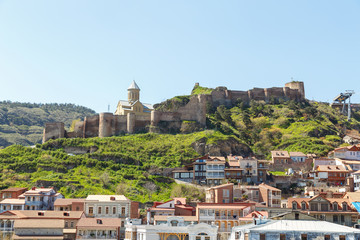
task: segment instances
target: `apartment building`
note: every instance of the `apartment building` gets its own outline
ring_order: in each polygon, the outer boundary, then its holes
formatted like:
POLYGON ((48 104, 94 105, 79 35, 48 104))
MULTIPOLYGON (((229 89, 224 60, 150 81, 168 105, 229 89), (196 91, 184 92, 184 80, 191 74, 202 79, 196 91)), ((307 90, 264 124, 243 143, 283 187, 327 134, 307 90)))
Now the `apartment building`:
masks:
POLYGON ((232 227, 239 225, 239 218, 247 215, 251 212, 255 210, 255 204, 247 203, 198 203, 197 207, 196 209, 199 223, 203 223, 212 224, 213 221, 219 228, 219 232, 231 232, 232 227))
POLYGON ((21 195, 20 194, 19 199, 25 199, 25 210, 53 210, 54 208, 54 203, 56 199, 60 198, 64 198, 64 197, 61 193, 57 193, 53 188, 39 188, 33 187, 32 189, 25 192, 21 195))
POLYGON ((212 157, 206 161, 206 180, 208 185, 217 185, 221 184, 222 180, 226 179, 225 178, 225 161, 224 157, 222 160, 220 157, 212 157))
POLYGON ((334 185, 338 186, 341 185, 345 185, 346 181, 346 178, 350 175, 350 171, 345 168, 345 166, 341 165, 318 165, 315 170, 315 171, 311 172, 310 175, 312 177, 316 180, 325 181, 329 183, 330 185, 334 185))
POLYGON ((286 164, 291 163, 291 159, 289 153, 286 151, 271 151, 272 160, 272 164, 277 165, 286 164))
POLYGON ((121 228, 124 228, 124 219, 116 218, 83 218, 79 220, 76 229, 76 239, 82 240, 87 239, 96 239, 117 240, 124 239, 125 235, 124 231, 121 231, 121 228))
POLYGON ((352 146, 342 147, 334 149, 333 151, 329 152, 328 157, 331 158, 336 158, 354 160, 360 160, 360 145, 354 145, 352 146))
POLYGON ((132 202, 127 198, 123 195, 89 195, 85 200, 85 213, 87 217, 104 218, 126 218, 131 217, 135 210, 137 215, 137 209, 131 209, 132 202))
POLYGON ((56 199, 54 203, 54 207, 55 211, 84 211, 85 199, 56 199))
POLYGON ((304 153, 300 152, 289 152, 289 157, 291 158, 292 162, 296 163, 301 162, 306 162, 304 161, 308 158, 307 157, 304 153))
POLYGON ((20 199, 6 198, 0 202, 0 213, 11 210, 25 210, 25 199, 20 199))
POLYGON ((230 184, 225 184, 217 186, 216 186, 206 189, 206 202, 209 203, 233 203, 234 198, 233 193, 234 184, 232 183, 228 183, 230 184))
POLYGON ((323 221, 331 222, 343 225, 352 226, 357 223, 358 213, 352 206, 350 201, 346 198, 328 198, 323 195, 318 195, 312 198, 288 198, 288 208, 292 208, 292 210, 298 210, 304 213, 323 221))
POLYGON ((25 188, 19 187, 13 187, 11 188, 4 189, 0 191, 0 199, 16 199, 22 194, 29 189, 25 188))
POLYGON ((267 180, 266 178, 267 172, 269 168, 269 161, 265 160, 257 160, 258 164, 257 162, 258 181, 256 182, 262 183, 266 181, 267 180))
POLYGON ((263 183, 262 183, 258 186, 259 188, 259 201, 260 203, 264 203, 266 207, 279 208, 281 207, 281 190, 263 183))
POLYGON ((241 159, 240 160, 240 168, 243 169, 243 178, 242 182, 251 183, 257 183, 258 181, 258 160, 254 158, 243 158, 241 159))

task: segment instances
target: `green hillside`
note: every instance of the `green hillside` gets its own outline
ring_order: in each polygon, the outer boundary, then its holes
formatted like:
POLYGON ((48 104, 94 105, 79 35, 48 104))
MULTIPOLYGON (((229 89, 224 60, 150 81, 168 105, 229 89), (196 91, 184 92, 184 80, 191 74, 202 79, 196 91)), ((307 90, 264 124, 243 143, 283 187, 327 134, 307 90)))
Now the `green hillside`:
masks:
POLYGON ((178 135, 154 134, 141 134, 117 137, 82 139, 63 139, 51 140, 43 145, 39 144, 34 148, 13 145, 0 151, 0 166, 1 188, 12 186, 54 186, 67 197, 85 197, 89 194, 124 194, 131 199, 143 202, 164 200, 188 190, 187 196, 195 199, 205 197, 195 188, 188 187, 184 190, 184 187, 178 188, 171 178, 162 176, 167 167, 179 167, 188 160, 199 155, 190 144, 200 140, 205 141, 205 144, 213 144, 231 139, 234 137, 211 131, 204 131, 195 133, 178 135), (76 155, 66 153, 64 149, 77 148, 85 149, 91 147, 98 150, 91 153, 76 155))
POLYGON ((29 145, 33 145, 41 141, 43 129, 46 122, 54 122, 59 121, 65 123, 65 127, 69 128, 73 120, 78 119, 82 119, 86 116, 95 114, 95 112, 88 108, 71 104, 45 104, 23 103, 7 101, 2 101, 0 104, 0 148, 12 145, 12 144, 29 145))
MULTIPOLYGON (((204 194, 196 188, 176 184, 170 177, 171 168, 184 166, 188 160, 204 154, 221 155, 234 154, 247 156, 255 155, 259 158, 270 158, 270 150, 301 151, 305 153, 315 153, 319 156, 324 156, 335 147, 342 145, 342 138, 346 130, 360 130, 360 112, 355 112, 351 121, 347 121, 345 116, 323 103, 304 101, 300 103, 292 101, 279 101, 271 100, 270 104, 253 100, 248 105, 240 101, 231 107, 220 106, 216 107, 209 105, 207 111, 207 130, 202 130, 188 134, 138 134, 112 137, 108 138, 64 139, 51 140, 44 144, 37 144, 35 148, 13 145, 0 151, 0 174, 1 182, 0 189, 12 186, 54 186, 67 197, 85 197, 89 194, 124 194, 131 199, 143 202, 165 200, 175 196, 185 196, 191 199, 204 199, 204 194)), ((1 110, 1 137, 16 130, 16 134, 23 134, 25 139, 30 138, 32 129, 40 128, 47 121, 65 121, 68 128, 73 119, 94 113, 91 110, 73 105, 32 105, 3 102, 1 110)), ((174 98, 158 105, 161 110, 168 111, 188 103, 189 96, 174 97, 174 98)), ((209 93, 212 89, 198 88, 198 92, 209 93)), ((26 145, 30 142, 22 142, 16 142, 26 145)))
POLYGON ((255 154, 265 157, 269 159, 271 150, 277 150, 300 151, 306 153, 314 153, 320 156, 324 156, 332 149, 342 144, 342 138, 346 130, 353 129, 359 131, 360 127, 360 112, 353 113, 354 118, 349 121, 336 110, 331 108, 328 104, 315 102, 310 102, 306 101, 299 103, 293 101, 281 102, 274 102, 266 105, 264 102, 252 101, 248 106, 240 101, 235 107, 229 108, 222 106, 215 108, 209 108, 208 113, 208 127, 218 130, 225 134, 233 134, 250 146, 255 154))

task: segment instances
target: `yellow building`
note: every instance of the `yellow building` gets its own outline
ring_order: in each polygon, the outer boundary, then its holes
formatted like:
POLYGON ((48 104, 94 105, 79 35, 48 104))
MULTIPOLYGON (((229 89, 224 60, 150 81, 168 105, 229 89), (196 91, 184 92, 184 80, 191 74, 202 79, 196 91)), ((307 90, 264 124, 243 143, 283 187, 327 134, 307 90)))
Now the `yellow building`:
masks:
POLYGON ((136 83, 134 80, 130 86, 129 85, 128 92, 128 101, 119 100, 115 113, 115 115, 127 115, 127 113, 133 113, 136 115, 149 115, 150 117, 151 112, 153 109, 153 105, 144 103, 141 103, 139 99, 140 93, 140 89, 136 83))

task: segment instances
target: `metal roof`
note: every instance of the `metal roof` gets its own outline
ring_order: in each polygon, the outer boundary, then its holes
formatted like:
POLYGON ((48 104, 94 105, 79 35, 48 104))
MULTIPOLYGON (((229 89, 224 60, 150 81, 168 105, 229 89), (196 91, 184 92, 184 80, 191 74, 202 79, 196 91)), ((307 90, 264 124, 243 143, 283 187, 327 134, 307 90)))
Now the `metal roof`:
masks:
POLYGON ((136 83, 134 79, 133 81, 129 87, 127 88, 130 89, 136 89, 140 90, 140 89, 136 83))

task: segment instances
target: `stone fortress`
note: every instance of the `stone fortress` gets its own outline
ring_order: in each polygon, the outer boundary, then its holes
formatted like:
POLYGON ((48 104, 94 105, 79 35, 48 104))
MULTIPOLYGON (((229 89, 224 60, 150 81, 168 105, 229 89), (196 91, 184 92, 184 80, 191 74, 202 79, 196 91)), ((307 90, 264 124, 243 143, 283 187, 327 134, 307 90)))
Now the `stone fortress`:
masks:
MULTIPOLYGON (((180 130, 184 121, 191 121, 195 122, 202 127, 206 127, 206 115, 207 105, 210 104, 215 107, 224 105, 229 107, 235 105, 238 100, 248 103, 253 100, 269 102, 271 99, 280 100, 278 99, 300 101, 305 100, 304 82, 287 82, 284 87, 260 88, 256 88, 246 91, 229 90, 225 87, 218 87, 209 94, 202 94, 191 96, 189 102, 185 105, 172 112, 163 112, 153 109, 152 104, 144 104, 140 102, 140 89, 134 80, 128 89, 128 101, 119 101, 115 114, 106 112, 91 116, 85 117, 84 121, 78 122, 75 125, 74 131, 70 132, 66 131, 64 127, 64 123, 58 122, 45 124, 43 136, 43 142, 53 139, 62 138, 72 138, 107 137, 129 133, 156 131, 157 127, 165 126, 168 128, 180 130)), ((199 86, 197 82, 195 86, 199 86)))

